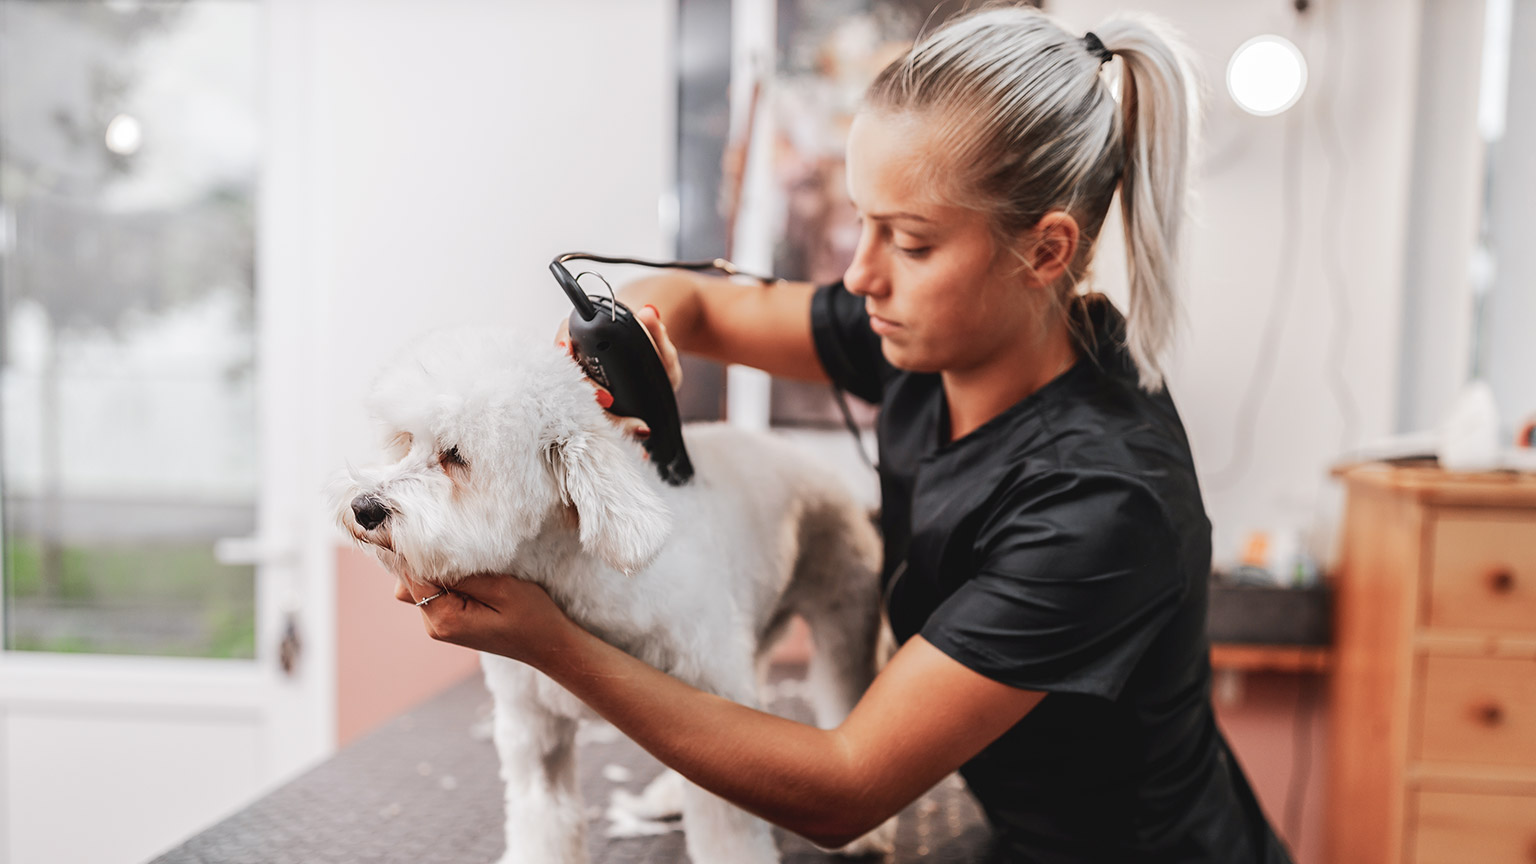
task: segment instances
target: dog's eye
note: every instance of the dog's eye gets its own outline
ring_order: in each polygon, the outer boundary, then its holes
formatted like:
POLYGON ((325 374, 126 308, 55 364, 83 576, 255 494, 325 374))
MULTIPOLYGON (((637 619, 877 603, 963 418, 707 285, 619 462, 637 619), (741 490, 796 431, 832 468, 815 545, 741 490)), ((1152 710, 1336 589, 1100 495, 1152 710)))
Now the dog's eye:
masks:
POLYGON ((457 447, 455 446, 442 451, 440 455, 440 461, 446 464, 450 464, 459 466, 463 466, 467 464, 461 455, 457 447))

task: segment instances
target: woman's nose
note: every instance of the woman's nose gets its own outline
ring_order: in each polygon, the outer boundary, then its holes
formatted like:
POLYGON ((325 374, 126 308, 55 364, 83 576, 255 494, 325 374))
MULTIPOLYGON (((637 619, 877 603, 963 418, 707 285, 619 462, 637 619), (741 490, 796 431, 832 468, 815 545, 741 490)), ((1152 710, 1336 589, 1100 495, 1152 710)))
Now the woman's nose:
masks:
POLYGON ((867 228, 862 232, 854 257, 845 272, 844 285, 851 293, 861 296, 882 296, 888 289, 888 284, 871 231, 867 228))

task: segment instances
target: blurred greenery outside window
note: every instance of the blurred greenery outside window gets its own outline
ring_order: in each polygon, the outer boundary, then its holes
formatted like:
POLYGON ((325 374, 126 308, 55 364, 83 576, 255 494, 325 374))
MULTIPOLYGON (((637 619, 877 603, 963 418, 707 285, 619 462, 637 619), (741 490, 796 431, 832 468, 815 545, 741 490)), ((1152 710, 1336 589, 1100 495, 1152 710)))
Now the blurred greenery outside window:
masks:
POLYGON ((254 534, 257 490, 254 308, 255 205, 262 129, 258 100, 260 6, 255 2, 77 2, 0 0, 0 490, 5 646, 7 650, 244 658, 254 657, 255 575, 253 566, 221 566, 212 553, 216 539, 254 534))

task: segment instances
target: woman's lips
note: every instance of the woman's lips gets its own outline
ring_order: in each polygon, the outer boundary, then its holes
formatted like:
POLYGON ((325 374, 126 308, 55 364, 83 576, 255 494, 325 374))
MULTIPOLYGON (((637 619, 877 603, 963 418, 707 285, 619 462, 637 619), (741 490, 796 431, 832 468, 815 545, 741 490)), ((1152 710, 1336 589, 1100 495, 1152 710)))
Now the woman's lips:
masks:
POLYGON ((886 335, 894 332, 902 326, 894 322, 871 313, 869 317, 871 330, 878 335, 886 335))

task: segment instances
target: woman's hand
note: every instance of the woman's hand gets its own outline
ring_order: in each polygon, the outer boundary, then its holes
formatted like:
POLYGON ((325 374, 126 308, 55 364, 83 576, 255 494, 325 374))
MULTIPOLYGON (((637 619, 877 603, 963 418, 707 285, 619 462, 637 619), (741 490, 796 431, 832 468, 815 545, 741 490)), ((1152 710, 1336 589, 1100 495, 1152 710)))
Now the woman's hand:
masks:
MULTIPOLYGON (((668 336, 666 327, 661 321, 660 314, 654 305, 646 304, 634 311, 635 317, 643 326, 661 360, 674 392, 682 386, 682 369, 676 347, 668 336)), ((637 418, 612 415, 615 422, 628 434, 642 439, 651 433, 643 421, 637 418)), ((562 319, 557 330, 556 344, 568 352, 574 353, 569 337, 569 319, 562 319)), ((612 404, 612 396, 607 390, 588 379, 596 392, 597 401, 606 411, 612 404)))
POLYGON ((537 665, 542 653, 556 648, 563 636, 573 624, 540 586, 508 575, 472 575, 449 589, 397 576, 396 599, 414 605, 425 598, 434 598, 419 606, 428 634, 435 639, 537 665))

